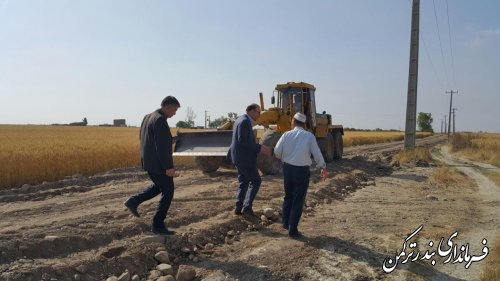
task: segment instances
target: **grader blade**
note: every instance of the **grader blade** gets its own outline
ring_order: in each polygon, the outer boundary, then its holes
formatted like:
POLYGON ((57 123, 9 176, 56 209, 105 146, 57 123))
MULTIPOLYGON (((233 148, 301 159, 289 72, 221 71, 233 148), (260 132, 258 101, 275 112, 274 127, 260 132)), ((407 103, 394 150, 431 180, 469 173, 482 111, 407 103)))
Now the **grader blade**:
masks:
POLYGON ((189 132, 178 132, 173 156, 226 156, 230 147, 232 139, 232 130, 219 130, 217 131, 189 132))

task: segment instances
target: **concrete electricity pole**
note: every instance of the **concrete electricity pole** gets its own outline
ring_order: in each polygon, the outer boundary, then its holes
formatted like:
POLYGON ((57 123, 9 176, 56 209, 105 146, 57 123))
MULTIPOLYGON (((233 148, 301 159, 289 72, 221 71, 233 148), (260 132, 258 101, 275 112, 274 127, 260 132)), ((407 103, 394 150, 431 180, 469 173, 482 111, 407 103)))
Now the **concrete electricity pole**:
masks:
POLYGON ((412 7, 411 36, 410 48, 409 69, 407 100, 406 122, 405 129, 405 139, 404 143, 405 149, 415 149, 416 133, 416 117, 418 74, 419 37, 419 14, 420 0, 413 0, 412 7))
POLYGON ((205 130, 207 127, 207 121, 209 122, 210 119, 208 118, 210 118, 209 115, 207 120, 207 116, 208 111, 206 109, 205 111, 205 130))
POLYGON ((443 118, 441 121, 441 128, 440 133, 443 133, 443 118))
POLYGON ((444 119, 444 131, 445 129, 444 133, 447 133, 447 124, 446 117, 447 117, 445 114, 444 119))
POLYGON ((451 90, 450 92, 447 91, 445 92, 451 94, 450 97, 449 115, 448 126, 448 137, 450 136, 451 128, 451 122, 452 106, 453 96, 454 92, 456 95, 458 92, 459 91, 455 91, 451 90))
POLYGON ((455 133, 455 125, 456 125, 455 121, 455 117, 457 109, 458 108, 454 108, 452 109, 453 117, 453 136, 455 133))

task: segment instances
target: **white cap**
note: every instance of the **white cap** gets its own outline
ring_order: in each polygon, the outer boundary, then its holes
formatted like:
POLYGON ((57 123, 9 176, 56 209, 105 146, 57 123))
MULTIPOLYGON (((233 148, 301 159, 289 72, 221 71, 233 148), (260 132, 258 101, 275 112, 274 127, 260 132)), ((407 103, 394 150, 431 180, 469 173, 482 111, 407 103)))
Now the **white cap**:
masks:
POLYGON ((303 114, 299 112, 298 112, 294 115, 294 119, 296 119, 296 120, 301 122, 304 123, 306 122, 306 116, 303 114))

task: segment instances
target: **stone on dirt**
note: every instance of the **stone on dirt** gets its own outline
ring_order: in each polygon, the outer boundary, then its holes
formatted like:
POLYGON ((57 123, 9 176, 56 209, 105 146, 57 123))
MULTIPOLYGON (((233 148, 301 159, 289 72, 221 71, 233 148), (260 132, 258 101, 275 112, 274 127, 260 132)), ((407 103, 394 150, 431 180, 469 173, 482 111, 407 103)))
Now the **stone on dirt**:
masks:
POLYGON ((107 277, 106 281, 118 281, 118 278, 116 276, 112 276, 108 278, 107 277))
POLYGON ((79 272, 83 274, 87 272, 88 268, 85 264, 80 264, 82 265, 78 265, 75 269, 79 272))
POLYGON ((432 195, 428 195, 427 194, 426 199, 436 201, 440 200, 438 198, 438 197, 432 195))
POLYGON ((141 242, 146 244, 157 243, 161 243, 161 244, 165 243, 165 238, 164 236, 156 235, 146 235, 148 236, 144 236, 141 240, 141 242))
POLYGON ((168 263, 170 262, 169 255, 167 251, 160 251, 156 253, 155 256, 154 256, 157 261, 161 263, 168 263))
POLYGON ((179 281, 190 281, 196 278, 196 271, 192 267, 185 265, 180 265, 176 276, 176 280, 179 281))
POLYGON ((133 275, 131 279, 131 281, 140 281, 140 277, 137 275, 133 275))
POLYGON ((171 275, 167 275, 169 276, 164 276, 160 277, 157 279, 155 280, 158 281, 175 281, 174 277, 171 275))
POLYGON ((275 216, 274 210, 271 208, 265 208, 263 212, 265 216, 267 219, 272 220, 275 216))
POLYGON ((27 192, 30 191, 31 187, 31 185, 29 184, 23 184, 20 189, 22 193, 23 192, 27 192))
POLYGON ((149 274, 148 278, 151 279, 155 279, 163 275, 162 274, 159 270, 151 270, 149 273, 149 274))
POLYGON ((174 273, 172 266, 168 264, 162 263, 157 266, 156 269, 162 273, 162 275, 173 275, 174 273))
POLYGON ((59 238, 59 236, 52 235, 48 235, 43 238, 46 240, 53 241, 59 238))
POLYGON ((118 277, 118 281, 130 281, 130 273, 127 271, 125 272, 118 277))

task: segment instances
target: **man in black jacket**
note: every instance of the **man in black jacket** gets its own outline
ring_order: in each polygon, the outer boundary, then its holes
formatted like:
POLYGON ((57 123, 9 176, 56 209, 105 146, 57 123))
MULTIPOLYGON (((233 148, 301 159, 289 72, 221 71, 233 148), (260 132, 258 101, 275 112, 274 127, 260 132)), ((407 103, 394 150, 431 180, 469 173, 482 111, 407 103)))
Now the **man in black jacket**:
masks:
POLYGON ((236 197, 235 214, 239 215, 244 214, 253 216, 254 214, 252 207, 253 202, 260 187, 261 179, 257 167, 256 161, 259 153, 266 154, 270 154, 270 148, 256 143, 256 139, 252 127, 252 122, 256 121, 260 116, 260 107, 256 104, 251 104, 246 109, 246 113, 238 118, 235 122, 233 128, 232 143, 230 147, 229 155, 233 163, 236 167, 238 171, 238 176, 239 186, 236 197))
POLYGON ((167 229, 164 222, 174 194, 174 185, 173 178, 175 173, 172 156, 172 136, 166 119, 174 116, 180 104, 176 98, 172 96, 168 96, 161 102, 161 108, 145 116, 142 122, 140 132, 140 150, 142 167, 148 174, 153 183, 142 192, 127 199, 124 203, 134 216, 139 217, 137 210, 138 206, 143 202, 153 198, 161 193, 161 197, 157 209, 156 213, 153 218, 152 232, 156 234, 167 235, 174 234, 174 231, 167 229))

